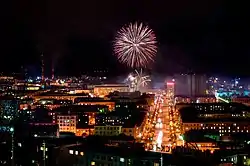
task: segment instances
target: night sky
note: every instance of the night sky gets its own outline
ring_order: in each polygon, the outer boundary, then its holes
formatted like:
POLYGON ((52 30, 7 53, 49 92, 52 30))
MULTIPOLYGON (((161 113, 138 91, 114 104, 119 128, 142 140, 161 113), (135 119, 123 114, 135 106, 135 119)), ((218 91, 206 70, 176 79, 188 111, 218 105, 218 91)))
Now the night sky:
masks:
POLYGON ((49 73, 52 62, 54 62, 56 74, 64 75, 68 74, 75 75, 86 72, 90 72, 94 69, 108 69, 113 75, 118 75, 130 70, 117 62, 112 50, 112 41, 116 32, 125 24, 136 21, 143 22, 147 24, 155 31, 158 42, 158 50, 156 61, 151 70, 153 72, 163 74, 167 74, 192 71, 201 73, 235 75, 247 75, 249 70, 250 60, 250 44, 249 39, 250 35, 249 12, 248 5, 237 2, 230 4, 219 1, 178 1, 154 0, 150 1, 144 0, 108 0, 104 1, 98 0, 85 1, 81 0, 68 1, 56 0, 9 0, 1 2, 0 9, 0 14, 1 24, 0 29, 1 71, 20 71, 21 65, 28 69, 31 74, 39 73, 40 58, 40 54, 44 52, 45 60, 46 72, 49 73))

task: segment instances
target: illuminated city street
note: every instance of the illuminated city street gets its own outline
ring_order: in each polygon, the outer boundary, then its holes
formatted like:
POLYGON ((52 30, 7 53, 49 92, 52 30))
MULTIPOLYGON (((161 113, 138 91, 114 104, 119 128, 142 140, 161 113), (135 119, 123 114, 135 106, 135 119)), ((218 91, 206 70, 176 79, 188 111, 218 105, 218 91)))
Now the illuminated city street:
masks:
POLYGON ((179 121, 179 113, 174 108, 174 95, 173 90, 174 84, 168 84, 172 86, 171 88, 168 88, 167 93, 163 93, 157 96, 155 100, 155 104, 154 105, 150 110, 148 118, 148 122, 143 132, 143 138, 145 141, 146 139, 148 144, 147 149, 149 150, 161 152, 171 152, 171 148, 177 146, 181 146, 184 144, 179 121))
POLYGON ((143 127, 142 134, 139 135, 142 136, 142 141, 146 143, 148 143, 148 145, 150 145, 153 139, 154 133, 155 124, 158 112, 160 106, 159 97, 155 97, 155 100, 153 106, 151 106, 149 111, 146 117, 145 121, 146 121, 143 127))
POLYGON ((169 109, 167 108, 162 104, 161 105, 161 109, 160 107, 159 112, 157 118, 157 123, 155 127, 155 134, 154 141, 156 146, 155 146, 153 150, 156 151, 163 151, 167 150, 168 151, 171 146, 171 128, 170 124, 169 109), (164 148, 167 147, 169 148, 164 148))

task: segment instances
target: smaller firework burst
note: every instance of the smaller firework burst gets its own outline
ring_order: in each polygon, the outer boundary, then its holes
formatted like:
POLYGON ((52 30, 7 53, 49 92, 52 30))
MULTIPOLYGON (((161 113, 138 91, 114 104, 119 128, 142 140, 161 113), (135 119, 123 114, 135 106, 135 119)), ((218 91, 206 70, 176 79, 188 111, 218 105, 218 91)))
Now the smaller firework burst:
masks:
POLYGON ((130 86, 131 91, 140 91, 140 90, 148 85, 148 81, 149 82, 151 81, 150 76, 146 75, 144 75, 142 69, 140 71, 136 70, 135 71, 133 74, 129 74, 126 80, 126 81, 130 86))

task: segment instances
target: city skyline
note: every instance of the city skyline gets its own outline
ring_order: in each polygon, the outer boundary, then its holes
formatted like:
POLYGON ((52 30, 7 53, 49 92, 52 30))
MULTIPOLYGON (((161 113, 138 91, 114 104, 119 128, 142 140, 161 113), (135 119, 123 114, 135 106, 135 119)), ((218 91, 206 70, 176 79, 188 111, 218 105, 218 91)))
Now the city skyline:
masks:
POLYGON ((105 165, 144 166, 186 165, 190 163, 200 166, 250 165, 250 75, 246 67, 250 65, 249 47, 250 27, 248 23, 250 13, 248 7, 241 2, 225 3, 221 1, 168 1, 116 0, 104 1, 70 1, 44 0, 36 1, 26 0, 20 1, 10 0, 1 2, 0 9, 0 57, 0 153, 0 165, 41 165, 68 166, 72 165, 93 166, 105 165))

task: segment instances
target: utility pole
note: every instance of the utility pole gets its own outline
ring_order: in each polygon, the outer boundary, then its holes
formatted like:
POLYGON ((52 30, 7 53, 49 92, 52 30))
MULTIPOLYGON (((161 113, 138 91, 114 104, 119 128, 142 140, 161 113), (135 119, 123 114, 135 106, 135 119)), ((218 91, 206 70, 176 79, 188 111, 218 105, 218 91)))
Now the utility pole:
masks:
POLYGON ((161 162, 161 166, 163 166, 163 157, 161 152, 161 159, 160 157, 161 162))
POLYGON ((11 138, 11 165, 14 166, 15 166, 14 155, 14 144, 15 146, 14 139, 14 128, 12 127, 10 128, 11 138))
POLYGON ((46 144, 44 140, 43 141, 43 145, 42 143, 43 151, 43 166, 46 166, 46 144))

